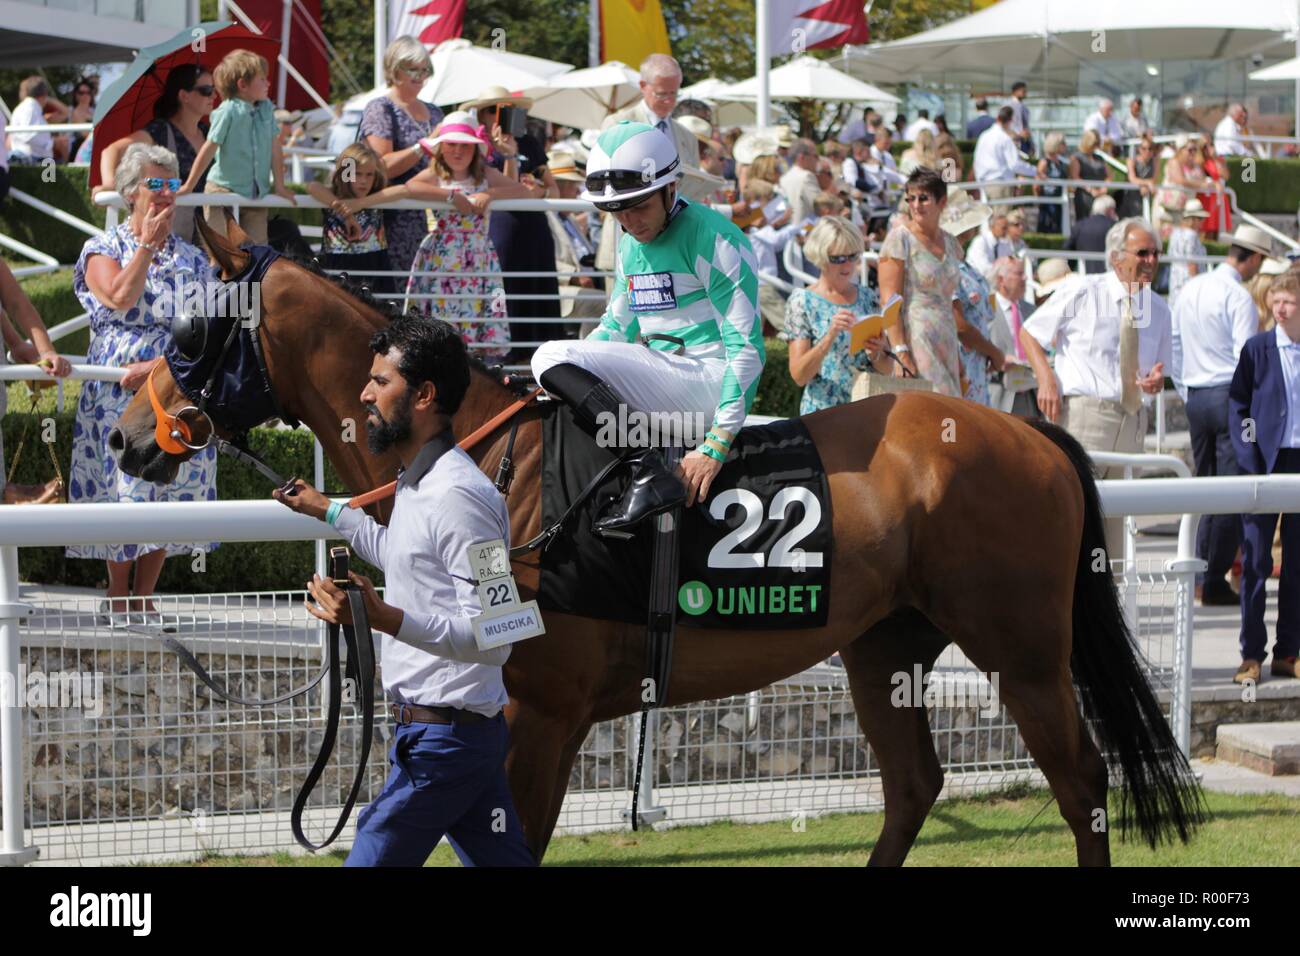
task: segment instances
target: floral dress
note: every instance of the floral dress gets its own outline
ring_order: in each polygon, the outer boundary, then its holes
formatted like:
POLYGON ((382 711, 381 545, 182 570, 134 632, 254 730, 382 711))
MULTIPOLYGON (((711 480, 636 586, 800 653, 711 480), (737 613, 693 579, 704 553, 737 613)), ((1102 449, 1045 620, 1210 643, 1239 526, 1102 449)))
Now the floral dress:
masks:
MULTIPOLYGON (((120 367, 161 356, 170 337, 171 302, 178 285, 205 281, 210 272, 207 255, 170 233, 161 253, 150 265, 142 299, 129 309, 117 312, 99 303, 86 285, 85 270, 92 255, 106 255, 125 268, 139 247, 127 222, 110 232, 87 241, 74 268, 74 293, 91 318, 91 335, 87 364, 120 367)), ((69 502, 164 501, 216 500, 216 450, 210 446, 180 465, 175 481, 163 487, 120 471, 108 447, 107 436, 135 394, 115 382, 84 381, 75 419, 69 491, 69 502)), ((74 545, 66 548, 67 557, 128 561, 164 547, 169 555, 190 554, 196 548, 211 550, 217 544, 74 545)))
MULTIPOLYGON (((416 120, 384 94, 368 102, 363 112, 357 137, 361 141, 372 135, 391 141, 393 152, 407 149, 423 138, 430 136, 443 116, 442 110, 430 103, 423 103, 430 116, 428 124, 416 120)), ((383 214, 389 255, 393 271, 408 272, 417 250, 427 231, 425 217, 421 209, 407 210, 384 210, 383 214)), ((428 158, 422 151, 418 161, 405 172, 388 180, 389 185, 404 184, 428 165, 428 158)))
MULTIPOLYGON (((801 415, 852 401, 852 385, 858 373, 873 369, 865 349, 849 354, 849 333, 843 331, 837 337, 816 375, 809 382, 803 392, 800 408, 801 415)), ((842 309, 850 309, 859 315, 870 314, 877 309, 878 298, 875 291, 864 284, 858 287, 856 302, 848 304, 834 303, 806 288, 796 289, 787 300, 785 324, 778 337, 787 342, 806 340, 813 346, 826 335, 834 315, 842 309)))
MULTIPOLYGON (((421 243, 413 261, 406 291, 408 298, 414 294, 435 294, 438 298, 408 299, 402 308, 414 308, 421 314, 446 320, 457 326, 474 357, 502 359, 509 352, 510 338, 505 306, 505 294, 500 277, 501 267, 489 233, 489 215, 465 214, 453 209, 429 214, 430 230, 421 243), (447 273, 493 273, 489 276, 479 275, 428 277, 415 274, 424 271, 447 273)), ((440 186, 469 194, 487 191, 485 179, 473 183, 461 180, 441 181, 440 186)))
MULTIPOLYGON (((991 290, 987 282, 976 269, 963 261, 959 264, 960 276, 958 296, 963 309, 963 318, 987 338, 991 338, 991 330, 995 317, 990 300, 991 290)), ((979 404, 990 405, 987 358, 979 352, 960 346, 961 359, 967 386, 964 397, 979 404)))
POLYGON ((920 377, 930 382, 938 393, 961 398, 960 346, 951 304, 957 293, 960 275, 958 265, 962 261, 961 250, 954 238, 944 233, 945 257, 939 260, 903 223, 888 233, 880 253, 881 258, 893 258, 903 261, 905 276, 903 286, 904 305, 903 320, 907 328, 911 350, 920 377))

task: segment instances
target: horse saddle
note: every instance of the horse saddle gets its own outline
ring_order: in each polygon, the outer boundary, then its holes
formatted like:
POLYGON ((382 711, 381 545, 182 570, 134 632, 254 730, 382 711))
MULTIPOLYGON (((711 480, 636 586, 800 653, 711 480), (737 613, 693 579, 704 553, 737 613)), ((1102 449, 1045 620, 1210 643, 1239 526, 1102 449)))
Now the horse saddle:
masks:
MULTIPOLYGON (((675 591, 677 623, 692 627, 736 629, 790 629, 824 627, 828 618, 833 516, 829 486, 818 451, 801 420, 794 419, 741 429, 706 501, 683 511, 678 537, 680 553, 675 591)), ((542 550, 538 603, 542 609, 644 625, 650 601, 654 521, 645 521, 625 540, 601 537, 591 527, 623 489, 627 473, 617 467, 583 499, 582 492, 618 455, 620 450, 601 447, 574 422, 571 411, 562 402, 545 403, 543 416, 543 466, 541 495, 543 527, 551 527, 568 513, 568 518, 542 550)))

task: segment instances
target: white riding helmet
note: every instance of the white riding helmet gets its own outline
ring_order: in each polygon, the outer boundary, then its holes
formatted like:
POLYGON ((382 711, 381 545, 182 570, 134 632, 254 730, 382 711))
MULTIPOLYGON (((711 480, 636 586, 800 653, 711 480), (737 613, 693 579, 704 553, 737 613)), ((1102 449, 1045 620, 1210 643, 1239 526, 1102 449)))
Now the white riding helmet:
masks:
POLYGON ((676 149, 672 140, 653 126, 625 120, 602 132, 589 154, 586 171, 586 188, 578 197, 591 202, 604 211, 616 211, 634 203, 633 201, 676 182, 682 174, 676 149))

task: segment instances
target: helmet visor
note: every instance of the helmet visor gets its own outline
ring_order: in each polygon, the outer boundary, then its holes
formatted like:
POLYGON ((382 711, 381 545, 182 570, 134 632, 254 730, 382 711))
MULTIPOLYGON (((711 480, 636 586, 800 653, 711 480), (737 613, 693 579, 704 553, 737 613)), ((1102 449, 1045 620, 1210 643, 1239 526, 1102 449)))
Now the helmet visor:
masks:
POLYGON ((645 188, 653 183, 656 177, 653 173, 633 170, 610 169, 589 174, 586 179, 587 190, 592 193, 604 193, 609 186, 616 192, 628 192, 645 188))

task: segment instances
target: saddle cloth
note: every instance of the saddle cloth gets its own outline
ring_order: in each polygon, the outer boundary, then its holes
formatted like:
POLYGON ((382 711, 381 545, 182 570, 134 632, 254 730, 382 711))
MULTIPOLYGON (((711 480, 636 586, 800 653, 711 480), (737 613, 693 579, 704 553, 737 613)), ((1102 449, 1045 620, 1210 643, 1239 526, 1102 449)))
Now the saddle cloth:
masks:
MULTIPOLYGON (((801 421, 795 419, 742 429, 705 502, 683 511, 676 609, 678 622, 684 626, 735 629, 790 629, 824 627, 828 616, 833 520, 828 482, 816 448, 801 421)), ((644 521, 629 542, 594 535, 591 527, 626 484, 626 469, 619 469, 595 491, 542 553, 538 606, 550 610, 644 625, 647 618, 654 521, 644 521)), ((603 448, 577 426, 563 402, 548 402, 543 417, 542 526, 551 526, 618 450, 603 448)))

